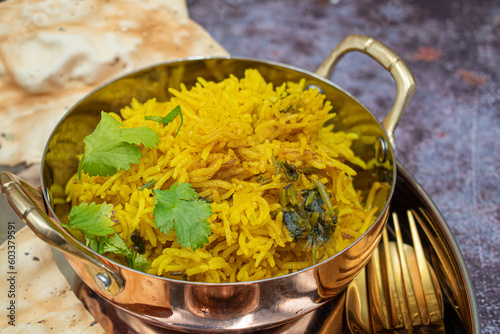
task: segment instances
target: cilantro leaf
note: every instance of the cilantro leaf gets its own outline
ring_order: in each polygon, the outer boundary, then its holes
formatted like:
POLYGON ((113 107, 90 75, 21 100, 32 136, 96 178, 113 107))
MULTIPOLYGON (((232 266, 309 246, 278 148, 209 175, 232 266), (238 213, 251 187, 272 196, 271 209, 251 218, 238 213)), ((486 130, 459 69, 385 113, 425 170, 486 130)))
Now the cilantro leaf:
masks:
POLYGON ((78 167, 78 177, 80 180, 82 171, 91 176, 108 176, 113 175, 121 169, 128 170, 131 163, 138 163, 140 158, 142 157, 140 145, 141 143, 148 148, 157 147, 159 140, 159 135, 153 130, 146 127, 124 128, 124 125, 107 113, 101 111, 101 120, 93 133, 85 137, 84 141, 86 148, 78 167))
POLYGON ((163 125, 164 126, 170 123, 175 117, 180 116, 181 119, 180 124, 176 132, 176 136, 177 135, 180 129, 183 124, 183 115, 179 104, 176 107, 165 116, 164 117, 156 116, 145 116, 145 119, 155 121, 163 125))
POLYGON ((142 254, 141 254, 134 252, 134 253, 133 257, 129 260, 129 264, 133 269, 145 272, 148 267, 149 269, 150 264, 146 257, 142 254))
POLYGON ((61 224, 65 227, 77 230, 83 233, 88 247, 100 254, 111 253, 124 255, 130 267, 137 270, 145 271, 150 265, 146 257, 133 251, 132 249, 128 248, 125 242, 115 231, 111 226, 114 224, 111 220, 113 205, 104 203, 100 204, 91 203, 90 205, 83 203, 78 206, 73 206, 70 212, 68 224, 61 224))
POLYGON ((69 214, 69 220, 68 225, 64 224, 64 226, 80 231, 85 235, 102 236, 106 236, 116 231, 111 227, 114 223, 111 219, 111 212, 113 209, 113 205, 104 203, 102 204, 91 203, 89 206, 87 203, 83 203, 77 206, 73 206, 69 214))
POLYGON ((84 234, 85 239, 86 243, 86 246, 95 251, 99 253, 100 243, 100 239, 96 236, 92 234, 84 234))
POLYGON ((176 182, 167 190, 163 190, 153 189, 155 203, 153 213, 155 225, 162 233, 167 234, 174 228, 179 243, 185 248, 190 247, 193 251, 209 242, 207 237, 211 234, 209 224, 207 220, 212 213, 210 204, 205 201, 198 199, 198 195, 189 183, 181 183, 180 185, 176 182))
POLYGON ((127 257, 131 256, 132 250, 128 248, 126 244, 122 238, 116 233, 111 236, 103 240, 99 246, 98 252, 101 254, 107 253, 108 252, 117 254, 121 254, 127 257))
POLYGON ((134 252, 132 249, 128 248, 124 240, 116 233, 115 234, 105 239, 101 237, 101 242, 99 246, 99 254, 110 253, 119 254, 124 255, 128 263, 129 267, 136 270, 145 271, 150 265, 146 257, 141 254, 134 252))

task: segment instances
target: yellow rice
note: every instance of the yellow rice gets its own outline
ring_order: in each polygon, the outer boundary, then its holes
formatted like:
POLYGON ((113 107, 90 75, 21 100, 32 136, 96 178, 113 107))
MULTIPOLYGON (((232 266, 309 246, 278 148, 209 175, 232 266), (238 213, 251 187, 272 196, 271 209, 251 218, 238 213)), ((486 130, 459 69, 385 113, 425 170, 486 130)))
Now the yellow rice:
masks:
POLYGON ((339 208, 339 219, 333 237, 318 250, 317 260, 322 261, 344 249, 365 232, 375 219, 376 208, 363 200, 353 186, 352 180, 356 173, 346 162, 364 167, 365 163, 355 156, 350 148, 352 141, 358 137, 355 133, 332 132, 332 126, 322 127, 333 116, 331 104, 315 89, 305 90, 304 81, 284 84, 278 87, 266 82, 257 70, 247 70, 242 80, 232 76, 218 83, 200 79, 190 90, 183 86, 179 90, 169 89, 173 97, 167 102, 157 102, 154 98, 142 104, 134 100, 115 117, 127 127, 149 126, 160 134, 160 141, 157 149, 142 148, 143 157, 127 171, 121 170, 111 177, 90 177, 84 174, 81 182, 69 181, 66 190, 68 200, 74 205, 84 202, 113 203, 117 222, 114 228, 130 247, 134 246, 130 237, 136 229, 145 242, 145 255, 151 264, 147 272, 154 275, 204 282, 228 282, 247 281, 275 277, 297 271, 312 265, 311 251, 302 250, 290 235, 282 220, 279 201, 279 191, 289 183, 280 174, 276 175, 275 160, 285 160, 299 168, 314 167, 320 170, 310 175, 301 174, 298 182, 302 188, 314 189, 313 179, 319 179, 332 194, 332 205, 339 208), (180 247, 173 231, 166 235, 156 229, 152 214, 154 203, 151 189, 138 190, 151 179, 156 180, 154 189, 167 189, 175 182, 188 182, 199 194, 210 201, 213 213, 208 220, 211 230, 208 246, 194 251, 180 247), (144 116, 164 116, 177 105, 181 107, 184 121, 179 133, 175 135, 180 123, 179 117, 165 127, 156 122, 144 120, 144 116), (267 177, 268 182, 259 182, 263 176, 267 177))

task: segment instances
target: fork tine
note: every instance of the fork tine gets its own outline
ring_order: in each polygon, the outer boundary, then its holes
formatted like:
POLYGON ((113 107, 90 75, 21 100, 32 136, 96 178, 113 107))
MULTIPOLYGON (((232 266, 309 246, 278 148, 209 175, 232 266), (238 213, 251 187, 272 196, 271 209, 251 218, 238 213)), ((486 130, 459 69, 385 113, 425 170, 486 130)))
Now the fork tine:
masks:
POLYGON ((387 290, 389 294, 388 303, 390 311, 392 323, 392 328, 404 328, 403 311, 401 308, 400 297, 398 294, 394 269, 392 264, 391 257, 389 241, 387 229, 384 229, 383 232, 382 248, 383 250, 381 259, 382 261, 382 268, 385 268, 385 274, 384 276, 386 285, 388 288, 387 290))
MULTIPOLYGON (((411 210, 414 217, 427 236, 431 245, 436 252, 439 259, 443 259, 446 256, 443 249, 441 248, 442 246, 436 242, 435 238, 432 236, 430 231, 423 219, 421 215, 426 219, 430 221, 430 218, 426 212, 421 208, 420 210, 420 214, 413 209, 411 210)), ((429 271, 433 280, 434 286, 436 292, 439 308, 441 311, 441 315, 443 314, 444 304, 440 285, 435 272, 429 271)), ((452 271, 449 267, 449 264, 441 261, 441 265, 444 265, 444 273, 449 273, 452 271)), ((458 284, 456 279, 449 278, 453 275, 444 274, 448 276, 446 279, 452 284, 458 284)), ((454 298, 450 296, 450 300, 453 302, 454 298)), ((457 308, 460 306, 455 304, 457 308)))
POLYGON ((416 257, 418 269, 420 275, 426 303, 429 314, 430 322, 433 323, 439 322, 442 318, 442 316, 435 290, 425 256, 416 225, 412 212, 408 209, 408 218, 416 257))
POLYGON ((387 302, 388 298, 385 292, 386 290, 384 287, 380 256, 380 244, 375 249, 371 259, 367 266, 367 277, 369 302, 371 311, 371 321, 374 333, 379 332, 386 328, 391 328, 392 324, 388 303, 387 302))
POLYGON ((408 300, 401 268, 401 260, 399 257, 397 244, 391 241, 390 246, 391 259, 395 277, 396 287, 401 312, 401 316, 403 320, 404 328, 408 330, 412 329, 412 322, 410 316, 410 311, 408 305, 408 300))
MULTIPOLYGON (((393 211, 393 219, 396 238, 397 249, 400 260, 400 265, 403 279, 404 289, 406 296, 408 305, 409 315, 410 319, 408 319, 412 326, 418 326, 422 325, 422 318, 421 313, 419 309, 418 299, 415 292, 412 281, 409 268, 408 267, 408 261, 405 253, 401 231, 397 214, 393 211)), ((426 301, 422 300, 423 306, 425 306, 425 302, 426 301)), ((421 295, 423 297, 423 291, 421 295)))

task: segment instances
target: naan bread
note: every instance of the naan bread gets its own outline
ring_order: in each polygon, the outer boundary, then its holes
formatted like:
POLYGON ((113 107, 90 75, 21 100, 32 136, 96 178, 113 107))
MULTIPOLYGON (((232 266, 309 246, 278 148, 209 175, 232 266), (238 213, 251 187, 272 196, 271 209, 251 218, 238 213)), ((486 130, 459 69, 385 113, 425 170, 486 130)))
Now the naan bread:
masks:
MULTIPOLYGON (((69 284, 59 270, 54 259, 50 246, 38 238, 28 227, 25 227, 15 235, 15 246, 17 257, 15 265, 15 281, 16 285, 15 294, 15 299, 6 297, 11 285, 6 278, 0 280, 0 290, 6 294, 0 299, 0 307, 2 311, 0 319, 0 333, 39 333, 104 333, 102 326, 98 324, 71 290, 69 284), (6 315, 11 299, 15 301, 15 327, 8 324, 9 319, 6 315)), ((7 241, 0 246, 1 259, 0 266, 1 272, 5 274, 11 271, 7 262, 7 241)))
POLYGON ((69 108, 93 89, 115 77, 142 67, 174 59, 197 55, 214 55, 227 56, 227 52, 202 28, 188 17, 185 1, 155 0, 112 0, 104 2, 99 0, 72 1, 42 0, 9 0, 0 4, 0 113, 0 165, 13 166, 23 162, 28 165, 40 163, 46 141, 59 120, 69 108))

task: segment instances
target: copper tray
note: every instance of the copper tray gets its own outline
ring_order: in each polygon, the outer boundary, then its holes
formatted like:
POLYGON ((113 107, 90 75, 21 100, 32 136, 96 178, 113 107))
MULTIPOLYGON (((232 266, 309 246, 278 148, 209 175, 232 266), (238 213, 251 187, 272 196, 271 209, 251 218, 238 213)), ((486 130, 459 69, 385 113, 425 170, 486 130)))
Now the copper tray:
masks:
MULTIPOLYGON (((474 292, 466 266, 460 250, 447 224, 430 198, 413 177, 398 162, 397 181, 394 196, 392 202, 391 210, 403 214, 409 209, 415 209, 426 218, 419 226, 420 237, 427 252, 427 257, 437 275, 444 294, 444 318, 446 333, 480 333, 479 315, 474 292)), ((154 327, 139 320, 117 309, 96 294, 90 289, 76 276, 73 286, 76 294, 99 323, 103 326, 107 333, 177 333, 170 330, 154 327)), ((345 326, 344 311, 344 295, 342 294, 333 300, 316 310, 292 322, 279 327, 257 332, 262 334, 329 333, 349 333, 345 326)), ((406 240, 410 239, 410 231, 402 226, 403 238, 406 240)))

